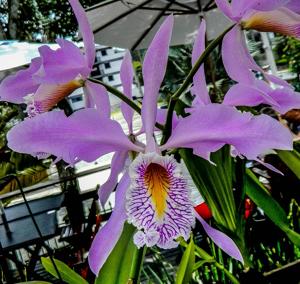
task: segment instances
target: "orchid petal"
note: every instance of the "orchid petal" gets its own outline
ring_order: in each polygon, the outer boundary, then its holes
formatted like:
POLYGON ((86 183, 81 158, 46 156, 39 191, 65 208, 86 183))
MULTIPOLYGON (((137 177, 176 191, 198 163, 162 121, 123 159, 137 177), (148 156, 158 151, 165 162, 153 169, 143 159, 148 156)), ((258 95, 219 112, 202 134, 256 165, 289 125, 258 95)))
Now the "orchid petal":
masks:
POLYGON ((231 87, 228 91, 224 98, 223 104, 234 106, 255 106, 261 104, 268 104, 272 106, 279 106, 277 102, 271 97, 266 93, 259 89, 255 87, 251 87, 251 86, 240 83, 231 87))
POLYGON ((0 87, 0 101, 6 101, 19 104, 24 102, 24 97, 29 94, 34 93, 37 89, 39 85, 33 78, 33 74, 37 72, 40 67, 42 61, 40 57, 32 59, 30 66, 27 69, 18 71, 16 74, 8 76, 1 82, 0 87))
POLYGON ((49 153, 61 158, 72 165, 76 162, 82 160, 89 162, 93 161, 105 154, 119 150, 126 150, 141 151, 142 149, 131 142, 124 133, 121 127, 117 122, 104 117, 99 117, 98 111, 94 109, 84 109, 76 112, 67 118, 63 111, 54 111, 42 114, 30 119, 25 120, 14 127, 9 131, 7 136, 8 140, 8 146, 15 151, 35 155, 40 152, 45 153, 49 153))
POLYGON ((157 100, 159 93, 160 86, 163 80, 166 70, 167 63, 168 59, 168 53, 174 19, 171 14, 164 22, 156 34, 152 42, 149 47, 145 57, 142 70, 144 82, 144 96, 142 110, 142 119, 145 130, 147 142, 148 147, 152 139, 157 109, 157 100))
POLYGON ((85 53, 86 63, 89 68, 92 69, 95 59, 95 50, 94 35, 90 26, 88 20, 87 16, 83 8, 78 0, 69 0, 69 2, 72 7, 74 13, 78 22, 79 28, 83 38, 85 53))
MULTIPOLYGON (((211 103, 211 102, 207 88, 206 83, 204 70, 204 66, 202 63, 202 65, 198 70, 194 76, 193 78, 193 82, 192 93, 196 95, 197 96, 196 100, 201 104, 207 104, 211 103)), ((194 65, 205 49, 205 42, 206 24, 205 20, 202 20, 198 33, 197 37, 196 37, 192 53, 192 65, 194 65)))
POLYGON ((292 11, 297 13, 300 14, 300 4, 299 0, 293 0, 289 1, 287 5, 285 6, 292 11))
POLYGON ((249 62, 249 57, 245 53, 245 49, 243 48, 244 42, 244 37, 243 33, 237 25, 230 31, 226 34, 223 40, 222 47, 222 57, 225 69, 228 74, 234 81, 252 84, 255 78, 253 73, 250 70, 253 62, 249 62))
POLYGON ((32 117, 36 115, 50 110, 60 101, 69 95, 75 90, 82 87, 82 81, 73 80, 63 84, 40 84, 34 95, 25 97, 25 101, 27 104, 27 112, 30 117, 32 117))
POLYGON ((229 90, 224 99, 224 104, 234 106, 255 106, 261 104, 266 104, 272 106, 274 110, 278 111, 279 113, 283 114, 291 109, 296 108, 300 108, 300 94, 289 88, 282 87, 275 90, 262 81, 258 81, 257 87, 251 87, 247 85, 239 84, 233 86, 229 90))
POLYGON ((233 13, 232 19, 236 21, 240 21, 243 17, 253 13, 254 10, 261 11, 270 11, 286 5, 289 0, 250 0, 252 1, 246 0, 232 0, 231 8, 233 13))
POLYGON ((252 9, 260 11, 269 11, 274 10, 281 7, 286 5, 291 0, 256 0, 252 1, 244 0, 248 2, 248 7, 245 8, 250 9, 252 9))
POLYGON ((235 259, 241 262, 242 263, 244 263, 243 258, 239 249, 232 239, 230 238, 222 232, 212 227, 195 211, 195 215, 196 217, 202 225, 204 229, 207 234, 215 244, 219 247, 230 256, 235 259))
MULTIPOLYGON (((161 124, 165 124, 167 116, 168 109, 167 111, 167 109, 163 109, 159 108, 157 110, 156 122, 160 123, 161 124)), ((172 117, 172 128, 176 127, 176 126, 178 123, 178 117, 175 112, 172 117)))
POLYGON ((90 72, 90 69, 87 65, 84 56, 76 45, 69 41, 62 39, 58 39, 57 42, 60 46, 57 50, 53 50, 48 46, 41 46, 39 49, 43 62, 41 67, 38 73, 33 77, 41 83, 46 83, 50 84, 59 83, 64 83, 74 79, 79 75, 83 76, 84 78, 87 77, 90 72))
POLYGON ((86 107, 96 108, 99 111, 100 115, 105 116, 103 117, 109 118, 111 113, 111 111, 109 97, 107 90, 101 85, 87 80, 85 83, 86 107))
MULTIPOLYGON (((122 63, 120 71, 120 76, 123 88, 123 92, 128 98, 132 99, 132 87, 134 74, 133 71, 132 60, 131 55, 129 51, 127 51, 122 62, 122 63)), ((133 109, 126 104, 127 103, 122 102, 121 105, 121 110, 126 121, 128 125, 130 135, 133 131, 132 125, 133 115, 133 109)))
MULTIPOLYGON (((163 109, 159 108, 157 110, 156 122, 162 125, 164 125, 166 121, 167 115, 168 110, 167 109, 163 109)), ((172 130, 178 123, 178 117, 175 112, 172 117, 172 130)), ((136 133, 135 134, 135 135, 139 135, 145 132, 144 126, 142 125, 141 129, 136 133)), ((155 126, 155 131, 160 131, 162 130, 156 127, 155 126)))
POLYGON ((269 94, 273 99, 277 101, 279 107, 275 107, 273 108, 281 114, 284 114, 290 110, 295 108, 298 109, 300 108, 300 93, 288 88, 279 88, 275 90, 274 90, 269 94))
POLYGON ((100 229, 96 235, 89 251, 88 259, 89 265, 94 274, 98 275, 99 272, 121 236, 124 224, 127 218, 125 206, 126 196, 126 192, 130 184, 130 179, 127 173, 125 173, 120 182, 116 191, 115 203, 115 207, 110 218, 103 228, 100 229))
POLYGON ((261 160, 262 159, 257 158, 257 159, 254 160, 259 163, 268 169, 278 174, 283 175, 284 175, 283 173, 272 165, 261 160))
POLYGON ((233 20, 233 14, 231 6, 227 0, 215 0, 215 2, 218 7, 228 18, 233 20))
POLYGON ((249 17, 243 20, 242 24, 243 28, 248 29, 254 29, 258 31, 265 32, 274 32, 289 36, 294 36, 292 37, 300 38, 300 15, 286 8, 283 7, 278 9, 270 11, 264 12, 257 12, 253 14, 249 17))
POLYGON ((112 193, 116 186, 118 182, 118 175, 123 171, 125 164, 125 162, 128 157, 128 152, 126 151, 119 151, 114 153, 114 155, 111 162, 111 170, 110 175, 106 182, 101 186, 98 193, 99 193, 99 199, 102 206, 104 206, 111 193, 112 193))
POLYGON ((126 196, 127 200, 126 209, 127 210, 128 222, 133 224, 139 230, 134 237, 134 243, 139 247, 145 245, 149 247, 156 245, 161 248, 168 249, 178 246, 177 237, 183 237, 186 241, 190 236, 191 228, 194 227, 195 219, 193 212, 193 206, 189 197, 190 189, 187 181, 181 167, 173 157, 169 156, 162 156, 156 153, 148 153, 144 154, 140 154, 131 164, 129 168, 129 175, 131 179, 131 184, 126 196))
POLYGON ((180 120, 177 126, 173 131, 171 136, 165 145, 161 146, 159 150, 164 150, 179 147, 193 148, 195 154, 202 156, 203 158, 207 158, 208 154, 217 150, 226 144, 233 145, 238 152, 249 159, 255 159, 261 154, 271 149, 279 149, 292 150, 292 136, 289 130, 274 119, 266 115, 253 116, 251 113, 242 113, 232 107, 219 104, 210 104, 205 106, 200 106, 189 116, 180 120), (207 153, 203 156, 203 150, 207 153))
POLYGON ((291 86, 285 81, 273 75, 265 73, 263 69, 255 62, 248 50, 243 32, 237 25, 230 31, 226 34, 223 40, 222 47, 222 57, 225 69, 228 74, 230 78, 238 82, 251 85, 255 84, 256 79, 252 71, 260 72, 264 75, 266 79, 272 82, 277 85, 291 88, 291 86))

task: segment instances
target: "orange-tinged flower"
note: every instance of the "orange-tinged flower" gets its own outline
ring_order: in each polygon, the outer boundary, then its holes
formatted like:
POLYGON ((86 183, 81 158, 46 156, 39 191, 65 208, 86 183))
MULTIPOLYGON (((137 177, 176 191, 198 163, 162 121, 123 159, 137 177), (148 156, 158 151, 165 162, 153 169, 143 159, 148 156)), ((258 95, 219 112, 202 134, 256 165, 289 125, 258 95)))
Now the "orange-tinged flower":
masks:
POLYGON ((241 24, 244 29, 254 29, 258 31, 265 32, 274 32, 289 36, 294 36, 292 37, 300 38, 300 15, 286 8, 283 7, 273 11, 261 11, 253 13, 251 16, 244 20, 242 20, 241 24))

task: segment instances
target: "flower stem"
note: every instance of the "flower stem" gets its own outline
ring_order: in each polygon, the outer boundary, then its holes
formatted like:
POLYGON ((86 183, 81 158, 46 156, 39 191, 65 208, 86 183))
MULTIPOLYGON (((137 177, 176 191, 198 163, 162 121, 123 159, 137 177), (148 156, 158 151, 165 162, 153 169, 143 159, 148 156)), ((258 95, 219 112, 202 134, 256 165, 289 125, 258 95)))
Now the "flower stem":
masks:
MULTIPOLYGON (((233 284, 240 284, 240 283, 236 277, 229 272, 223 265, 216 261, 216 260, 213 256, 209 255, 206 251, 199 247, 200 246, 195 245, 195 251, 196 255, 204 260, 206 260, 210 262, 214 265, 219 269, 225 273, 225 274, 230 280, 233 284)), ((184 241, 181 240, 180 244, 185 247, 187 247, 188 244, 184 241)))
POLYGON ((141 108, 135 103, 125 95, 117 89, 99 80, 92 78, 88 78, 88 80, 95 83, 100 84, 106 88, 107 90, 108 91, 120 99, 127 104, 138 113, 141 114, 141 108))
POLYGON ((223 38, 234 26, 235 25, 233 25, 228 28, 220 35, 210 43, 198 59, 193 67, 190 71, 182 84, 177 90, 171 97, 169 103, 165 127, 161 143, 162 144, 166 143, 166 142, 171 135, 172 129, 172 118, 176 103, 180 96, 189 86, 192 81, 194 76, 200 67, 208 57, 213 50, 220 44, 223 38))
MULTIPOLYGON (((141 110, 140 106, 139 106, 125 95, 117 89, 99 80, 92 78, 88 78, 88 80, 95 83, 100 84, 106 88, 107 90, 108 91, 117 97, 128 105, 139 114, 141 115, 141 110)), ((159 129, 162 130, 164 129, 164 126, 156 122, 155 126, 159 129)))
POLYGON ((143 248, 137 249, 135 250, 132 263, 129 279, 127 283, 128 284, 139 284, 140 282, 140 274, 142 269, 143 263, 144 258, 146 253, 147 248, 145 245, 143 248))

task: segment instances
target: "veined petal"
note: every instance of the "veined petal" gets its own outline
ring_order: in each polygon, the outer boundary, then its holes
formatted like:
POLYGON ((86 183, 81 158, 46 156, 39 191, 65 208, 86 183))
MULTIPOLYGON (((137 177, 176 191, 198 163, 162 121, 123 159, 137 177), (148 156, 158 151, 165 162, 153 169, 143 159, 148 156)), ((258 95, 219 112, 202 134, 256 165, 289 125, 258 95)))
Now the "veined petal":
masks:
POLYGON ((92 69, 95 59, 95 50, 94 35, 90 26, 88 20, 87 16, 83 8, 78 0, 69 0, 69 2, 72 7, 74 13, 78 22, 80 31, 81 32, 84 44, 85 53, 85 57, 87 65, 90 69, 92 69))
MULTIPOLYGON (((127 51, 122 62, 121 68, 120 71, 120 76, 123 88, 123 92, 128 98, 132 99, 132 87, 134 74, 133 71, 132 60, 131 55, 129 51, 127 51)), ((121 110, 124 117, 127 123, 129 130, 129 134, 132 134, 133 130, 132 126, 133 114, 133 109, 126 104, 122 100, 121 105, 121 110)))
POLYGON ((0 101, 6 101, 19 104, 24 102, 24 97, 29 94, 34 93, 37 89, 39 85, 33 78, 33 74, 37 72, 41 65, 42 59, 39 57, 32 59, 30 66, 27 69, 18 71, 16 74, 8 76, 1 82, 0 87, 0 101))
POLYGON ((159 93, 160 86, 163 80, 165 74, 168 58, 168 53, 174 19, 171 14, 164 22, 159 29, 149 47, 144 59, 142 71, 143 75, 144 85, 144 96, 142 108, 142 119, 145 130, 147 142, 148 147, 151 144, 155 121, 157 109, 157 100, 159 93))
POLYGON ((236 106, 255 106, 261 104, 266 104, 272 106, 274 110, 278 111, 279 113, 283 114, 291 109, 296 108, 300 108, 300 94, 289 88, 284 87, 276 89, 275 90, 262 81, 257 81, 259 82, 258 86, 253 87, 247 86, 249 85, 237 84, 230 88, 225 97, 223 103, 227 105, 236 106))
POLYGON ((100 202, 102 206, 104 206, 111 193, 112 193, 116 186, 118 182, 118 175, 123 171, 125 164, 125 162, 128 157, 128 152, 126 151, 119 151, 114 153, 114 155, 111 162, 111 170, 110 175, 106 182, 101 186, 98 193, 100 202))
POLYGON ((80 75, 84 78, 88 76, 90 72, 90 68, 87 66, 85 57, 77 46, 71 42, 63 39, 58 39, 57 42, 61 47, 56 50, 52 50, 49 46, 43 46, 38 49, 40 53, 42 58, 42 65, 39 71, 35 74, 34 78, 41 83, 53 84, 64 83, 68 82, 74 79, 80 75))
MULTIPOLYGON (((204 69, 204 64, 202 64, 202 65, 198 70, 194 76, 193 79, 193 86, 191 90, 193 94, 197 96, 194 100, 195 101, 203 105, 203 104, 207 104, 211 103, 206 84, 204 69)), ((198 34, 195 40, 193 49, 192 54, 192 65, 194 65, 205 49, 205 42, 206 24, 205 20, 202 20, 201 23, 198 33, 198 34)))
POLYGON ((145 154, 140 154, 133 162, 130 167, 129 172, 131 180, 131 185, 127 195, 127 202, 126 206, 128 218, 128 222, 133 224, 139 230, 134 237, 135 244, 139 247, 144 245, 149 246, 157 245, 162 248, 170 248, 178 246, 176 240, 178 237, 182 237, 186 240, 189 238, 192 226, 193 228, 195 221, 193 213, 193 207, 189 195, 189 191, 186 180, 178 163, 171 156, 161 156, 155 153, 149 153, 145 154))
POLYGON ((127 217, 125 208, 126 194, 126 190, 129 188, 130 180, 127 172, 122 178, 120 182, 116 191, 115 207, 111 216, 107 223, 99 231, 96 235, 89 251, 88 258, 89 265, 94 274, 97 275, 115 246, 120 237, 122 233, 123 227, 127 217))
POLYGON ((7 136, 8 142, 8 146, 15 151, 35 155, 40 152, 53 154, 57 157, 62 159, 71 164, 81 160, 89 162, 93 161, 105 154, 121 150, 126 150, 141 151, 142 149, 131 142, 124 133, 121 127, 117 122, 104 117, 100 117, 98 111, 94 109, 84 109, 76 112, 67 118, 63 111, 54 111, 41 114, 31 119, 28 119, 18 124, 9 131, 7 136))
POLYGON ((27 112, 30 117, 32 117, 38 114, 49 111, 51 109, 60 101, 69 95, 75 90, 83 86, 83 80, 73 80, 63 84, 41 84, 34 95, 30 95, 25 98, 24 102, 27 103, 27 112))
POLYGON ((286 8, 283 7, 278 9, 270 11, 264 12, 256 12, 252 14, 249 18, 243 19, 242 24, 243 29, 254 29, 258 31, 265 32, 274 32, 289 36, 294 36, 292 37, 300 38, 300 15, 286 8))
POLYGON ((110 118, 111 110, 109 96, 107 90, 101 85, 87 80, 85 83, 85 89, 84 87, 86 103, 86 107, 91 108, 96 108, 99 112, 100 115, 105 117, 110 118))
POLYGON ((210 104, 205 106, 201 106, 189 116, 180 120, 177 126, 173 131, 171 136, 165 145, 161 146, 159 150, 164 150, 179 147, 193 148, 195 154, 207 159, 210 153, 219 149, 226 144, 233 145, 238 152, 248 158, 254 160, 261 154, 271 149, 279 149, 292 150, 292 136, 289 130, 274 119, 266 115, 253 116, 251 113, 242 113, 232 107, 219 104, 210 104))
POLYGON ((222 232, 217 230, 212 227, 196 212, 195 213, 196 217, 202 225, 204 229, 207 234, 218 247, 219 247, 230 256, 239 261, 243 263, 244 263, 243 258, 240 251, 234 241, 222 232))

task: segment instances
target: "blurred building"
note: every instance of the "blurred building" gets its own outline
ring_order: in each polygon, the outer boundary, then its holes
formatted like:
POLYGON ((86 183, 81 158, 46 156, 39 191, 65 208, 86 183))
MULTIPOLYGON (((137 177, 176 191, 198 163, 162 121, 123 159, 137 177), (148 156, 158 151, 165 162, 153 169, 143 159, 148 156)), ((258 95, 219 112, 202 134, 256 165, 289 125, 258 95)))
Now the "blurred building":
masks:
MULTIPOLYGON (((120 69, 126 50, 118 48, 104 46, 100 45, 96 45, 96 57, 91 76, 92 77, 112 86, 122 91, 122 86, 120 76, 120 69)), ((80 109, 84 107, 84 100, 83 93, 82 89, 77 89, 69 98, 69 102, 74 110, 80 109)), ((114 96, 110 94, 110 101, 113 109, 115 109, 120 105, 120 100, 114 96)), ((133 86, 133 93, 137 93, 137 89, 133 86)))

